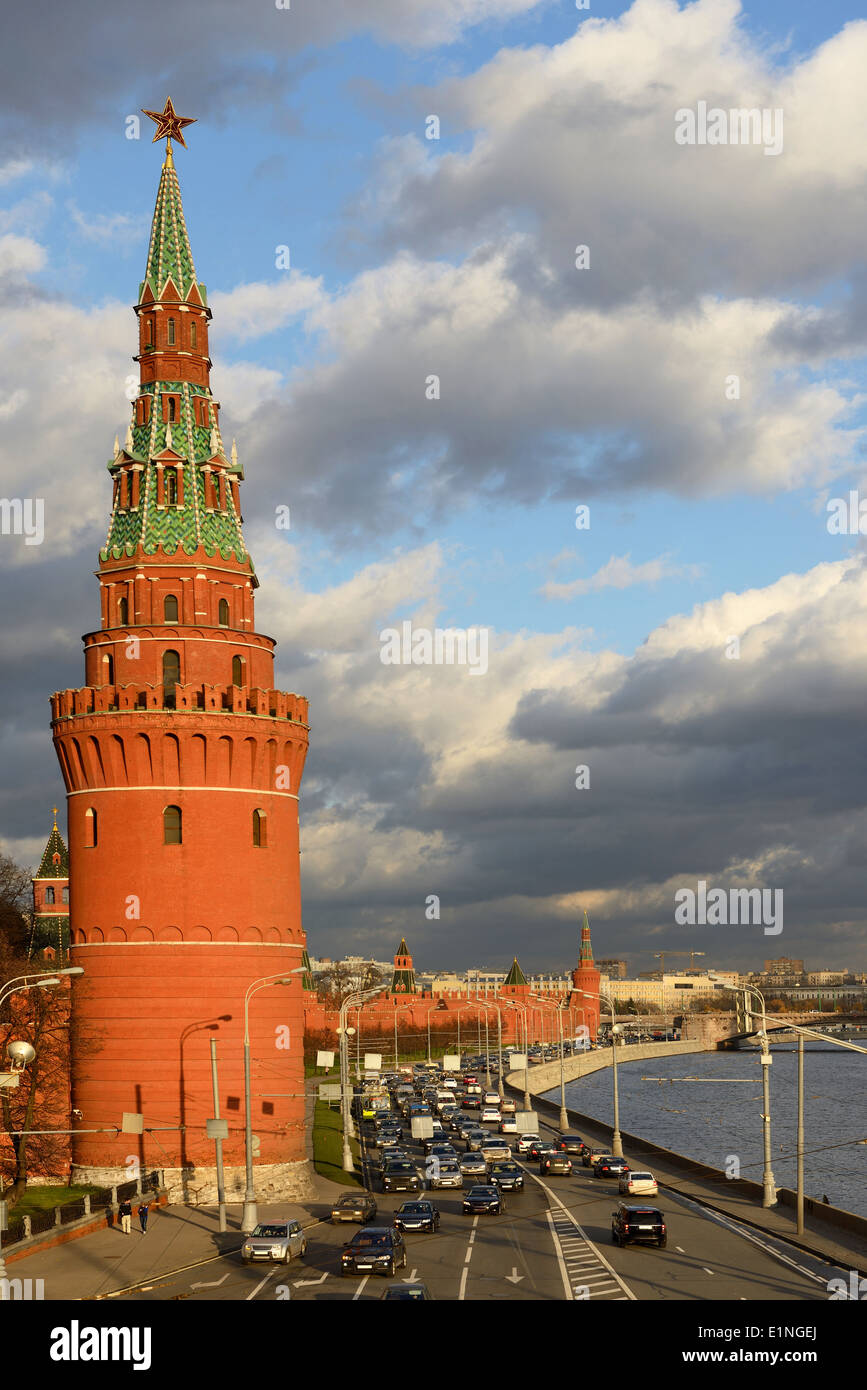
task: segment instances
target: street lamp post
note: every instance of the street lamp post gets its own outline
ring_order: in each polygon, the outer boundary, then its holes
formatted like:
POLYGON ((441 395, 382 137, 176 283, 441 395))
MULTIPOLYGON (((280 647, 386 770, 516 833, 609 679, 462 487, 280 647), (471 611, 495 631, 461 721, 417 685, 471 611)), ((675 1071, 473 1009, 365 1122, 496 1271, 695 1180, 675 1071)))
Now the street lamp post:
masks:
POLYGON ((767 1032, 766 1009, 765 1000, 761 991, 754 986, 734 986, 720 980, 713 972, 709 972, 709 977, 717 985, 730 990, 735 993, 743 993, 745 997, 745 1009, 752 1019, 753 1011, 747 1003, 747 996, 753 994, 759 999, 761 1008, 761 1027, 759 1034, 761 1048, 762 1090, 763 1180, 763 1192, 762 1205, 764 1209, 777 1205, 777 1198, 774 1176, 771 1165, 771 1128, 769 1070, 773 1060, 771 1055, 767 1032))
POLYGON ((244 1003, 244 1069, 245 1091, 245 1156, 246 1186, 241 1228, 243 1235, 252 1232, 258 1221, 257 1208, 253 1180, 251 1056, 249 1029, 249 1003, 252 995, 260 990, 276 984, 289 984, 293 975, 304 973, 305 967, 300 966, 295 969, 254 981, 246 989, 244 1003))
POLYGON ((354 1165, 350 1143, 351 1110, 349 1092, 349 1067, 347 1013, 350 1008, 359 1007, 370 998, 382 993, 382 987, 372 989, 347 995, 340 1007, 338 1034, 339 1047, 341 1099, 341 1110, 343 1122, 343 1171, 354 1172, 354 1165))
POLYGON ((619 1117, 619 1094, 617 1064, 617 1044, 619 1027, 616 1023, 616 1018, 614 1002, 610 995, 580 990, 581 996, 595 998, 605 1003, 609 1007, 611 1014, 611 1036, 612 1058, 613 1090, 614 1120, 612 1139, 612 1154, 616 1157, 623 1157, 622 1141, 620 1132, 619 1117))

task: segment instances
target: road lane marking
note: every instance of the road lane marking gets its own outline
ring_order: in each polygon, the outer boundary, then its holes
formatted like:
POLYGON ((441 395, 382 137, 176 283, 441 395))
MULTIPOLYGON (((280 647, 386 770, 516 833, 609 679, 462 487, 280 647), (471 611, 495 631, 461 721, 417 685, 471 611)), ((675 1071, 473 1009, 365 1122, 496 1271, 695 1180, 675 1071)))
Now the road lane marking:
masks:
MULTIPOLYGON (((827 1286, 826 1279, 802 1265, 779 1250, 761 1240, 754 1232, 742 1226, 733 1218, 729 1218, 703 1205, 699 1202, 672 1191, 672 1195, 680 1203, 692 1208, 706 1218, 714 1221, 723 1226, 731 1232, 753 1243, 771 1257, 797 1271, 822 1286, 827 1286)), ((813 1257, 833 1268, 843 1268, 832 1260, 817 1254, 813 1257)))
POLYGON ((588 1236, 576 1219, 556 1194, 539 1178, 527 1170, 528 1175, 532 1177, 547 1195, 550 1208, 554 1203, 560 1210, 555 1214, 551 1213, 551 1224, 557 1247, 570 1277, 570 1299, 575 1300, 573 1283, 590 1291, 590 1297, 610 1298, 609 1289, 619 1288, 622 1292, 620 1296, 636 1302, 636 1296, 588 1236), (607 1274, 609 1282, 591 1290, 586 1278, 587 1271, 594 1269, 607 1274), (575 1235, 576 1231, 583 1242, 583 1246, 575 1246, 575 1235), (559 1245, 562 1238, 566 1246, 565 1250, 559 1245))
POLYGON ((247 1297, 245 1301, 250 1301, 254 1299, 258 1293, 277 1271, 275 1266, 275 1268, 268 1272, 256 1287, 247 1297))
POLYGON ((352 1302, 359 1299, 364 1288, 370 1277, 370 1275, 365 1275, 353 1296, 352 1302))
POLYGON ((466 1295, 466 1287, 469 1268, 469 1263, 472 1255, 474 1238, 480 1217, 478 1214, 473 1219, 473 1224, 464 1263, 460 1284, 459 1293, 458 1297, 459 1301, 465 1301, 466 1295))
POLYGON ((702 1267, 704 1271, 705 1272, 710 1275, 714 1275, 714 1271, 706 1267, 702 1267))
POLYGON ((560 1243, 554 1227, 553 1216, 549 1206, 546 1212, 546 1216, 549 1224, 552 1240, 557 1258, 565 1291, 565 1298, 569 1301, 574 1301, 574 1296, 560 1243))

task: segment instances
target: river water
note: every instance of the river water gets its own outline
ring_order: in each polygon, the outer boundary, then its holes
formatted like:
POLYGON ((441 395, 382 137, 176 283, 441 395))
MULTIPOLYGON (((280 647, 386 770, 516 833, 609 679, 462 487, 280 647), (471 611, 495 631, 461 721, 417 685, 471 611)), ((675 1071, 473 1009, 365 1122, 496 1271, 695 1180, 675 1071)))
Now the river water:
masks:
MULTIPOLYGON (((756 1051, 667 1056, 618 1066, 621 1129, 723 1170, 737 1156, 741 1176, 762 1182, 761 1070, 756 1051)), ((826 1194, 832 1205, 867 1216, 867 1143, 852 1142, 867 1139, 867 1056, 809 1041, 805 1049, 805 1189, 808 1196, 821 1200, 826 1194)), ((774 1048, 770 1079, 771 1105, 772 1168, 777 1186, 796 1186, 797 1052, 774 1048)), ((608 1068, 566 1085, 567 1106, 611 1125, 613 1117, 612 1071, 608 1068)), ((559 1089, 546 1097, 557 1102, 559 1089)))

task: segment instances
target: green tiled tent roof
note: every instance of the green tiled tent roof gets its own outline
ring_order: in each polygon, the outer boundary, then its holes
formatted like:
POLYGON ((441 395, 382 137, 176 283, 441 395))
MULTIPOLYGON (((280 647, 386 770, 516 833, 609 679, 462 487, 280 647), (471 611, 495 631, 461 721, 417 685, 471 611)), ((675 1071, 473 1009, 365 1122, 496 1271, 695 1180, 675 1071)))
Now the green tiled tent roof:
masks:
POLYGON ((504 981, 504 986, 523 986, 528 983, 517 961, 514 957, 512 965, 504 981))
POLYGON ((56 952, 57 968, 67 963, 69 947, 69 919, 65 915, 55 917, 41 917, 34 921, 28 947, 28 958, 32 958, 34 953, 50 947, 56 952))
POLYGON ((69 859, 67 847, 59 831, 55 825, 48 839, 37 873, 34 877, 44 879, 61 879, 69 877, 69 859), (57 853, 60 857, 60 864, 53 863, 53 857, 57 853))
POLYGON ((155 299, 160 299, 170 279, 181 299, 186 299, 192 286, 196 284, 203 303, 206 303, 205 287, 197 284, 191 248, 185 223, 178 177, 172 160, 167 158, 162 167, 151 232, 145 277, 140 287, 139 297, 140 301, 148 285, 155 299))

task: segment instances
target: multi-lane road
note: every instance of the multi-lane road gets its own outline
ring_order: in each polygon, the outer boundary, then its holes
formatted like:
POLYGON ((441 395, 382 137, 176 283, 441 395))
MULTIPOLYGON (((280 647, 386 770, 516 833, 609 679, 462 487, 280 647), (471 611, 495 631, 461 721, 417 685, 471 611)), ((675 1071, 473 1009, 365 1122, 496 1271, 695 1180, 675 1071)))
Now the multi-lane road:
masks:
MULTIPOLYGON (((525 1161, 525 1190, 505 1193, 505 1211, 499 1216, 464 1216, 459 1190, 427 1192, 442 1214, 438 1234, 406 1234, 408 1265, 397 1277, 424 1281, 434 1300, 564 1300, 617 1301, 672 1300, 827 1301, 827 1281, 842 1271, 663 1189, 653 1203, 664 1210, 668 1231, 667 1248, 612 1245, 611 1214, 618 1201, 617 1181, 598 1179, 577 1162, 571 1176, 537 1177, 538 1164, 525 1161)), ((114 1298, 252 1301, 366 1300, 379 1299, 388 1281, 381 1276, 343 1277, 339 1271, 342 1246, 359 1227, 351 1225, 332 1226, 327 1219, 307 1225, 307 1252, 287 1267, 243 1266, 235 1253, 219 1255, 194 1268, 163 1275, 147 1287, 140 1286, 114 1298)), ((364 1153, 365 1173, 378 1205, 376 1224, 391 1224, 394 1212, 408 1194, 385 1195, 379 1190, 374 1153, 364 1153)), ((421 1149, 415 1147, 420 1174, 425 1170, 421 1149)))

